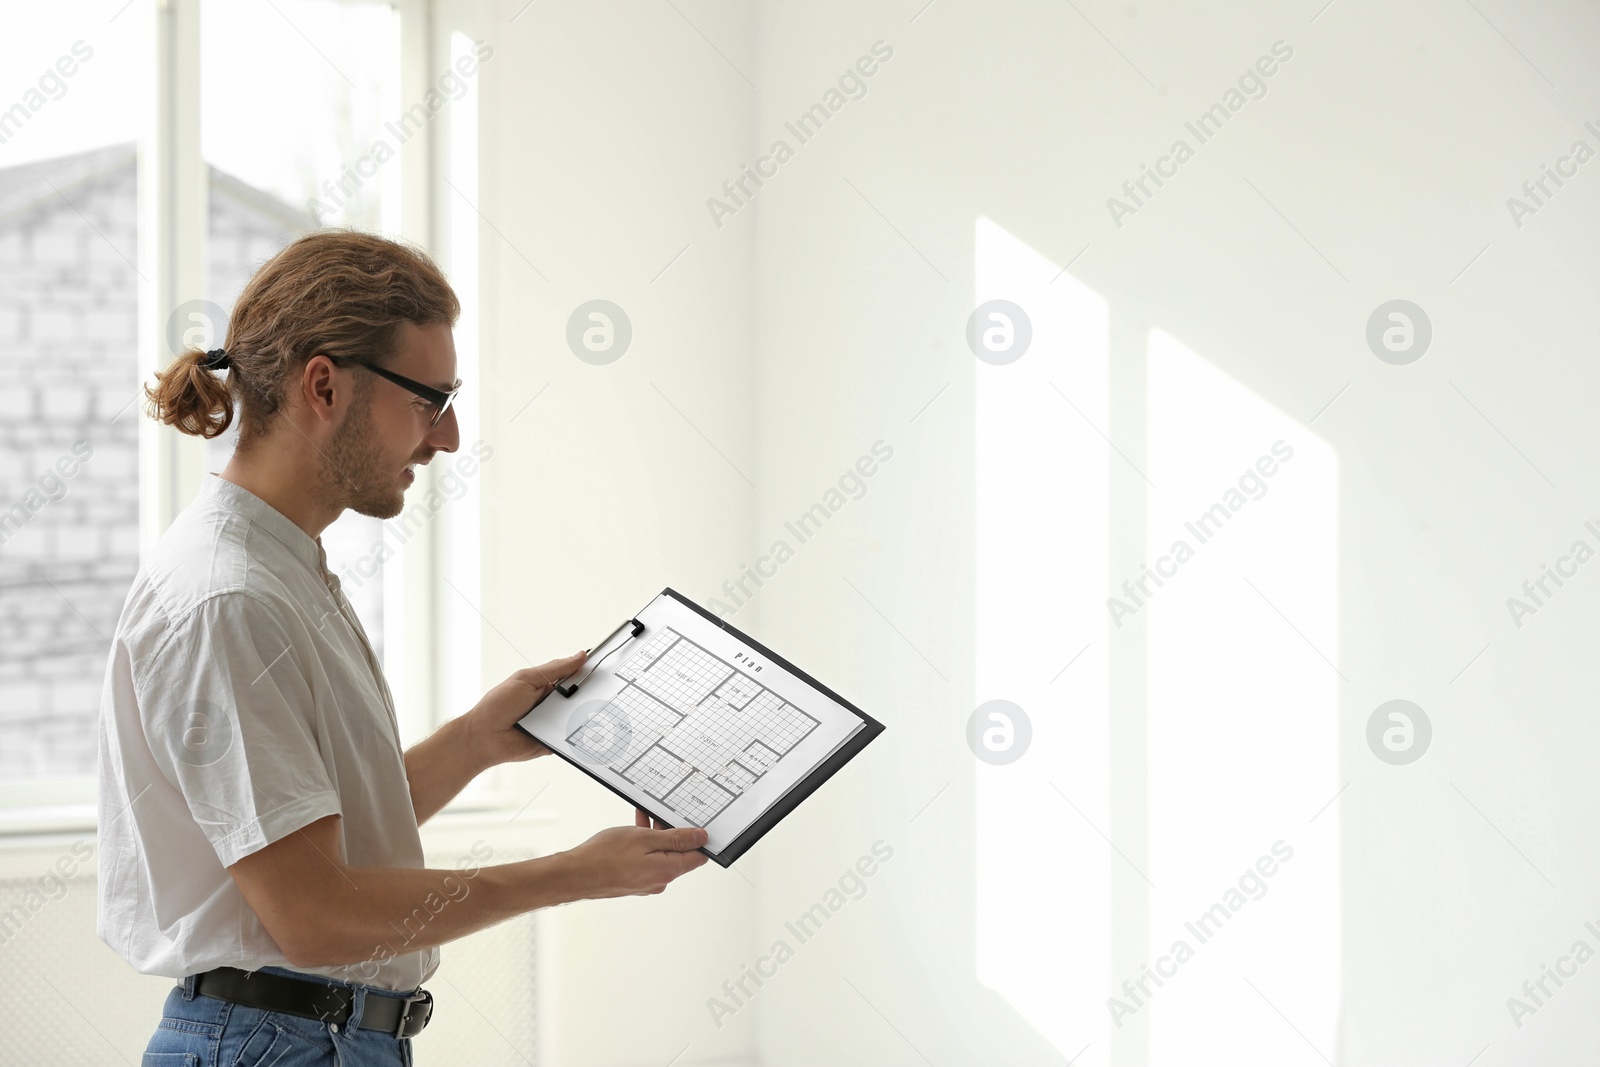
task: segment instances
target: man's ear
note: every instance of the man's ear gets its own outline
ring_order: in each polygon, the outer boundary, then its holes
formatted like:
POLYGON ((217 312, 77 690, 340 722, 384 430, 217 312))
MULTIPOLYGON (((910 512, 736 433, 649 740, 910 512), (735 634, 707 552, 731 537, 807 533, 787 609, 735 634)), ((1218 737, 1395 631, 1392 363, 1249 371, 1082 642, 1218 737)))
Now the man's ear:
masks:
POLYGON ((300 395, 312 417, 320 422, 331 422, 337 417, 346 398, 343 394, 348 388, 335 372, 337 368, 324 354, 316 353, 308 360, 303 369, 300 384, 300 395))

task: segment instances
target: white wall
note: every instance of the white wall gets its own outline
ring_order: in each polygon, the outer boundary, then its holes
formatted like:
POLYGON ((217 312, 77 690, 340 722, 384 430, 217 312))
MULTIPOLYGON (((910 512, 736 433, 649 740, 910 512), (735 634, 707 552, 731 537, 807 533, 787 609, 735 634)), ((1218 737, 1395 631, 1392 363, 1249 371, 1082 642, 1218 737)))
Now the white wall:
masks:
MULTIPOLYGON (((1600 120, 1592 63, 1600 17, 1580 4, 1232 5, 999 3, 570 5, 545 1, 521 14, 485 81, 484 213, 507 240, 486 237, 486 419, 507 419, 547 381, 541 399, 492 438, 508 461, 485 473, 487 614, 516 646, 541 659, 595 639, 665 583, 708 601, 880 438, 895 456, 733 619, 853 699, 890 729, 731 872, 707 868, 657 899, 562 908, 564 1063, 657 1063, 749 1054, 772 1064, 1068 1062, 1249 1063, 1558 1063, 1595 1042, 1587 969, 1517 1027, 1505 1002, 1587 933, 1598 858, 1586 830, 1596 803, 1588 642, 1600 601, 1587 567, 1519 629, 1505 603, 1600 517, 1588 462, 1600 163, 1588 164, 1518 229, 1504 201, 1600 120), (1003 780, 972 758, 963 731, 983 684, 977 560, 978 394, 995 371, 966 350, 981 218, 1106 302, 1109 327, 1103 400, 1111 488, 1081 510, 1107 517, 1110 586, 1139 571, 1166 539, 1165 521, 1228 487, 1239 425, 1295 435, 1304 460, 1145 612, 1085 657, 1109 699, 1035 680, 1037 746, 1002 782, 1032 807, 1037 859, 1063 854, 1110 885, 1107 997, 1172 940, 1171 917, 1197 914, 1279 837, 1297 850, 1264 896, 1119 1030, 1098 1003, 1063 1005, 1066 1026, 1026 998, 1027 983, 1092 963, 1047 922, 1011 980, 983 979, 982 784, 1003 780), (893 860, 720 1031, 704 1004, 880 838, 893 860), (881 38, 895 56, 738 214, 716 227, 704 203, 881 38), (1281 39, 1294 57, 1134 215, 1115 226, 1105 203, 1281 39), (586 367, 561 347, 566 314, 592 295, 617 300, 634 318, 634 349, 611 367, 586 367), (1388 766, 1366 748, 1367 717, 1394 696, 1426 708, 1436 735, 1417 764, 1388 766), (1367 316, 1394 297, 1425 308, 1435 339, 1419 363, 1391 367, 1366 349, 1367 316), (1108 724, 1106 821, 1092 828, 1069 805, 1074 729, 1096 714, 1108 724), (1182 347, 1153 356, 1151 328, 1182 347), (1173 758, 1185 735, 1205 758, 1173 758)), ((572 840, 628 814, 575 776, 535 767, 572 840)), ((1041 494, 1082 471, 1037 468, 1041 494)))
MULTIPOLYGON (((667 585, 694 595, 714 584, 750 541, 757 466, 751 240, 729 232, 713 246, 702 235, 703 190, 719 182, 720 160, 745 154, 754 101, 745 84, 670 5, 593 6, 537 3, 518 16, 521 0, 498 5, 484 36, 496 53, 482 68, 483 349, 485 437, 497 451, 483 469, 485 655, 491 677, 592 645, 667 585), (565 345, 566 322, 577 305, 597 297, 620 304, 633 323, 632 343, 620 360, 600 367, 581 362, 565 345)), ((753 1016, 742 1014, 718 1030, 709 1026, 704 998, 749 957, 760 865, 741 863, 740 874, 710 865, 661 896, 575 904, 549 913, 557 955, 542 1011, 556 1063, 649 1065, 705 1063, 755 1054, 753 1016)), ((542 759, 526 769, 524 794, 560 814, 557 847, 573 846, 606 826, 633 823, 633 810, 574 770, 542 759)), ((750 53, 750 22, 739 6, 695 10, 696 25, 733 56, 750 53)))

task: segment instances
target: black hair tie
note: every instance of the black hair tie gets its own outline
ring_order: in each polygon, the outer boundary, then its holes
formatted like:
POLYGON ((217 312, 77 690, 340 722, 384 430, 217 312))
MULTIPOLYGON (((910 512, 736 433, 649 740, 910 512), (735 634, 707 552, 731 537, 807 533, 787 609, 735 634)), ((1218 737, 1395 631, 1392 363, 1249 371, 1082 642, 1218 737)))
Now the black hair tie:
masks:
POLYGON ((227 370, 231 365, 231 360, 227 352, 220 347, 207 352, 200 364, 202 368, 210 370, 227 370))

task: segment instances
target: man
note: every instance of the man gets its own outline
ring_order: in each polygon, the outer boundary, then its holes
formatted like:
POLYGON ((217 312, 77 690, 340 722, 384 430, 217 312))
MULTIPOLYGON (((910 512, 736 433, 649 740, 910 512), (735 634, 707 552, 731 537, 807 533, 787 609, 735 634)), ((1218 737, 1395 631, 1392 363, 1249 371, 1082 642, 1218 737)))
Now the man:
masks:
POLYGON ((233 307, 225 348, 179 355, 148 391, 152 415, 186 433, 214 438, 240 416, 237 451, 149 552, 128 596, 113 642, 100 720, 99 935, 140 972, 176 977, 145 1064, 409 1064, 411 1040, 432 1010, 422 985, 438 968, 438 945, 533 909, 581 899, 652 893, 705 861, 703 829, 655 827, 637 810, 634 826, 609 828, 569 851, 517 863, 449 871, 424 868, 418 827, 487 767, 549 753, 512 725, 584 659, 583 652, 517 672, 421 743, 402 751, 390 692, 358 620, 328 569, 319 534, 347 508, 384 519, 400 513, 415 467, 459 446, 453 327, 460 304, 437 266, 414 248, 353 231, 306 234, 263 264, 233 307))

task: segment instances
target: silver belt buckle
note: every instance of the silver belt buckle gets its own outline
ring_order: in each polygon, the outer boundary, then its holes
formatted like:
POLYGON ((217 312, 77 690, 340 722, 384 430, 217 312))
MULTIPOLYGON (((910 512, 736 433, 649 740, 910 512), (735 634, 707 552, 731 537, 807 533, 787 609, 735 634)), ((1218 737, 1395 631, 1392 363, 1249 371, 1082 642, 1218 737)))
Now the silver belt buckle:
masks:
POLYGON ((421 1029, 425 1028, 431 1017, 433 1006, 432 993, 422 988, 416 995, 406 998, 404 1008, 401 1012, 393 1036, 397 1039, 403 1038, 405 1029, 411 1017, 414 1006, 420 1003, 425 1005, 425 1012, 421 1029))

